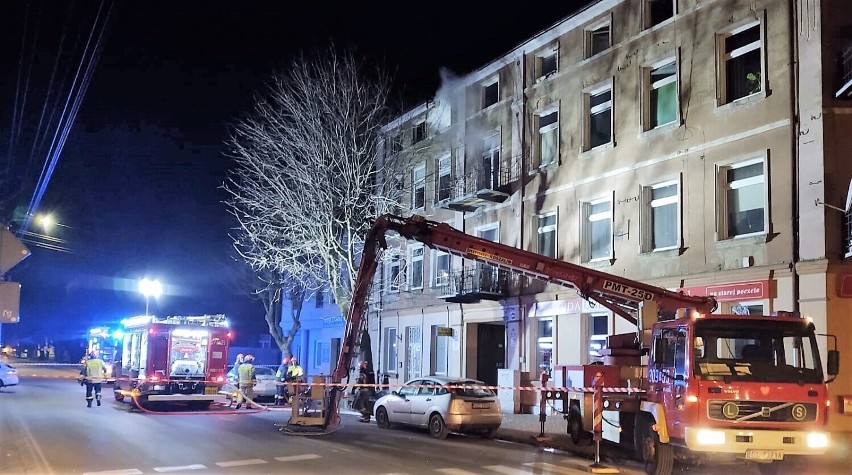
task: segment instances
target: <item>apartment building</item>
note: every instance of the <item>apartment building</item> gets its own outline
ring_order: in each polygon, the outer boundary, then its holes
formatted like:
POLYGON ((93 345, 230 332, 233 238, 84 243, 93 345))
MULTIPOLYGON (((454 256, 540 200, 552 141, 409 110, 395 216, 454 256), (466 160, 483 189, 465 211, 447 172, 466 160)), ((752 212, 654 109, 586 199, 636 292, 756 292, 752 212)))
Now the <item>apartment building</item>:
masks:
MULTIPOLYGON (((836 335, 838 347, 848 346, 852 337, 845 329, 852 309, 852 192, 850 188, 852 137, 852 11, 844 0, 601 0, 556 24, 479 69, 444 83, 433 100, 407 112, 385 127, 384 158, 403 168, 387 179, 404 192, 404 212, 420 214, 478 236, 665 288, 718 296, 720 312, 770 314, 780 310, 800 311, 812 318, 819 331, 836 335)), ((570 367, 595 361, 605 336, 635 330, 629 322, 565 288, 547 285, 399 240, 393 242, 372 290, 369 323, 378 370, 397 383, 431 373, 471 377, 493 384, 537 384, 543 369, 565 384, 570 367)), ((845 370, 832 385, 832 431, 852 431, 852 376, 845 370)), ((535 403, 529 391, 503 394, 513 411, 531 411, 535 403)), ((843 352, 841 367, 852 368, 852 352, 843 352)), ((822 354, 836 343, 832 338, 821 338, 822 354)))

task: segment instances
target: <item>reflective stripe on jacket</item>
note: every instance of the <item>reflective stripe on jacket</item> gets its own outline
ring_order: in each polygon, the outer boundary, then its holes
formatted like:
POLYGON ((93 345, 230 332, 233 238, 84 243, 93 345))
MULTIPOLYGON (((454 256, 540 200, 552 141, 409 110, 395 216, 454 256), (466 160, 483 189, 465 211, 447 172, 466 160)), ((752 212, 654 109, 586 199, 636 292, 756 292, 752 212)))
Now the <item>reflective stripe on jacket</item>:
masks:
POLYGON ((286 374, 288 379, 292 380, 301 379, 304 373, 303 368, 298 364, 294 364, 289 367, 286 374))
POLYGON ((104 376, 106 372, 106 368, 104 363, 101 359, 97 358, 91 358, 86 363, 86 380, 91 383, 102 383, 104 380, 104 376))
POLYGON ((238 371, 239 373, 239 385, 252 385, 255 381, 255 370, 253 364, 244 362, 240 366, 238 371))

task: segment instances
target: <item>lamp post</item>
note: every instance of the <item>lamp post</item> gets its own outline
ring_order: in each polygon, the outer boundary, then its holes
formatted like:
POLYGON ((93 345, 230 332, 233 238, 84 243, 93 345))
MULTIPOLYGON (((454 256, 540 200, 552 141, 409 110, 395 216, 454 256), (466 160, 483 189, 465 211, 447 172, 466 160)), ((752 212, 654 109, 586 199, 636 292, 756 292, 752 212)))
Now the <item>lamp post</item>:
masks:
POLYGON ((142 293, 145 297, 146 306, 145 311, 145 316, 149 315, 149 301, 150 297, 158 298, 162 293, 163 288, 161 283, 157 280, 148 279, 147 277, 140 280, 138 288, 140 293, 142 293))

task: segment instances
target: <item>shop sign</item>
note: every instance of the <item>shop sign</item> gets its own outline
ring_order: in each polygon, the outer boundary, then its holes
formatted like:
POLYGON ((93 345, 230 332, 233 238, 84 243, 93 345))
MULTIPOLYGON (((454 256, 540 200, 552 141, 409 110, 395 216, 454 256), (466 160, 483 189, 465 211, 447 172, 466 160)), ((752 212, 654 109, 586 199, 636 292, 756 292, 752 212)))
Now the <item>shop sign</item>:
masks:
POLYGON ((323 318, 322 323, 323 328, 338 327, 344 325, 344 320, 342 316, 331 317, 323 318))
POLYGON ((694 296, 714 296, 720 302, 732 301, 757 300, 769 298, 769 280, 757 281, 740 283, 703 286, 684 287, 678 290, 687 295, 694 296))
POLYGON ((564 300, 545 301, 536 303, 534 309, 534 317, 547 317, 561 315, 579 314, 583 312, 584 299, 578 297, 564 300))
POLYGON ((438 327, 437 330, 437 335, 440 336, 453 336, 453 329, 450 327, 438 327))

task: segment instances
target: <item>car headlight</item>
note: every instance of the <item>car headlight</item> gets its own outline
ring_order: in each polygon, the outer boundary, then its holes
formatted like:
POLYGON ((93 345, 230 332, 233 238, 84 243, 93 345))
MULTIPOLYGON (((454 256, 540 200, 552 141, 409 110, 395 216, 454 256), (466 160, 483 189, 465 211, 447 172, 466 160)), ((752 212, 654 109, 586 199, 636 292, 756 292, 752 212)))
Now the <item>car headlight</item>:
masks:
POLYGON ((704 429, 700 429, 697 434, 697 442, 701 445, 723 445, 725 442, 725 432, 716 430, 704 429))
POLYGON ((807 446, 810 448, 826 448, 828 445, 828 434, 824 433, 816 432, 811 432, 813 433, 808 433, 806 438, 807 442, 807 446))

